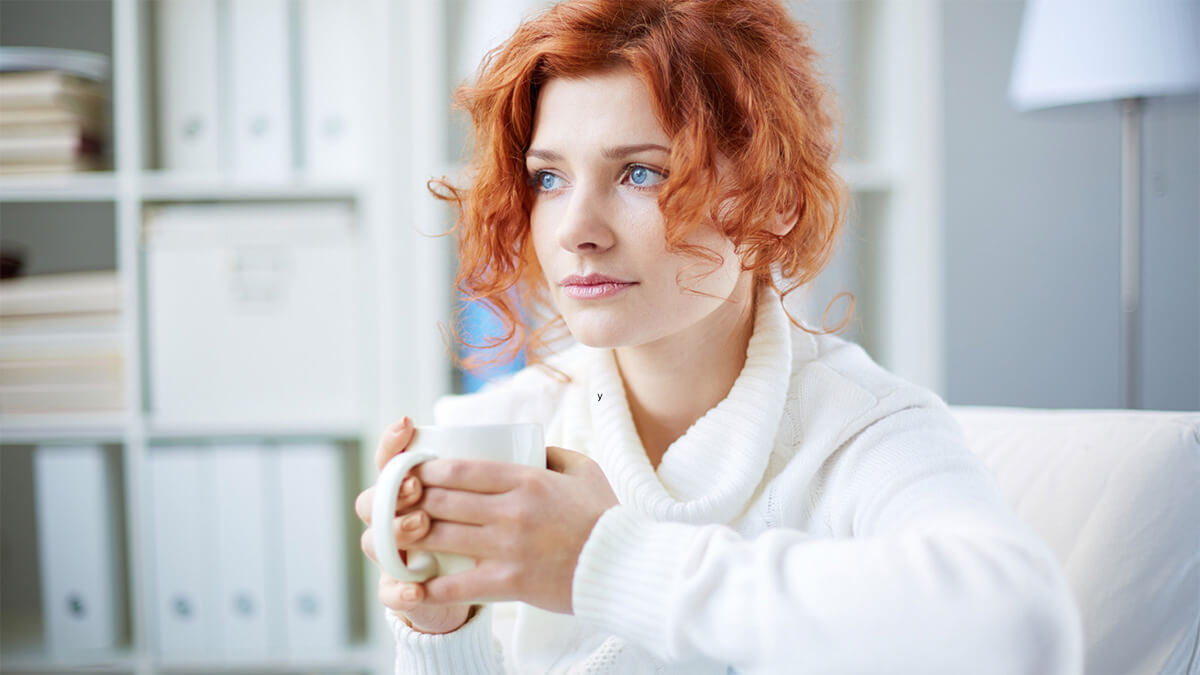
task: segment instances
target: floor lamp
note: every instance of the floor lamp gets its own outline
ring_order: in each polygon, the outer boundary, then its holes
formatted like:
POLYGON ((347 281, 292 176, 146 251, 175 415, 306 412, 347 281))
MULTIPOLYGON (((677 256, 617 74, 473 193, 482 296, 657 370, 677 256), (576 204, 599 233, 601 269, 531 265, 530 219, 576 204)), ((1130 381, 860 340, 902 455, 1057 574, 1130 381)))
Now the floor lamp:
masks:
POLYGON ((1020 111, 1089 102, 1118 101, 1122 112, 1121 153, 1121 335, 1123 408, 1138 407, 1137 375, 1138 367, 1137 333, 1140 298, 1141 176, 1141 116, 1145 98, 1200 91, 1200 0, 1029 0, 1025 6, 1009 91, 1011 103, 1020 111))

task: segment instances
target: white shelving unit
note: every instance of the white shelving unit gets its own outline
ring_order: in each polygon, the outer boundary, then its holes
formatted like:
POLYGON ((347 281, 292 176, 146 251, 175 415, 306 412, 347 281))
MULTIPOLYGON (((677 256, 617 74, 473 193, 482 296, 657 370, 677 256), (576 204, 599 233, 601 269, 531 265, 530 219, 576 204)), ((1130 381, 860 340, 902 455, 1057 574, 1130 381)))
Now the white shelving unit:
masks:
MULTIPOLYGON (((361 485, 374 480, 373 452, 379 432, 401 415, 429 421, 434 401, 452 389, 447 347, 437 324, 449 322, 453 265, 449 238, 428 236, 448 229, 448 210, 427 193, 426 179, 446 173, 461 158, 449 109, 457 54, 481 53, 482 47, 466 48, 458 18, 493 0, 348 0, 370 15, 370 32, 362 37, 370 54, 369 145, 361 181, 311 180, 301 175, 277 181, 179 175, 158 169, 154 161, 151 9, 156 0, 89 0, 110 12, 112 39, 113 171, 56 177, 0 177, 0 219, 9 207, 52 209, 64 204, 112 205, 115 231, 114 257, 122 291, 126 414, 105 416, 9 420, 0 429, 0 453, 48 442, 79 441, 119 445, 123 471, 130 641, 125 647, 82 663, 57 661, 46 652, 38 615, 6 618, 0 641, 0 668, 8 672, 72 673, 84 665, 105 672, 391 672, 391 644, 375 594, 375 569, 354 550, 364 574, 365 635, 335 662, 201 663, 189 668, 160 664, 152 643, 152 568, 145 538, 149 527, 147 454, 155 443, 194 439, 318 437, 349 443, 358 449, 361 485), (294 424, 172 427, 158 424, 146 404, 146 360, 142 225, 146 206, 174 202, 306 202, 347 201, 356 207, 361 250, 368 252, 361 290, 364 310, 355 331, 366 373, 361 417, 346 425, 316 426, 299 419, 294 424)), ((917 382, 941 390, 940 243, 938 185, 938 0, 795 0, 796 15, 813 20, 820 48, 823 26, 833 25, 849 48, 832 56, 848 103, 846 156, 841 167, 858 203, 851 243, 819 283, 809 308, 819 309, 841 289, 856 292, 863 343, 887 367, 917 382)), ((519 6, 545 3, 506 0, 519 6)))
MULTIPOLYGON (((264 672, 390 672, 390 644, 376 598, 373 567, 355 547, 346 554, 364 573, 358 622, 366 626, 339 658, 318 661, 281 658, 269 662, 203 661, 185 665, 163 664, 153 647, 153 569, 148 547, 148 455, 154 445, 183 441, 323 439, 351 445, 358 462, 360 488, 374 479, 373 453, 379 431, 403 414, 428 421, 434 400, 450 390, 451 372, 436 326, 449 320, 449 241, 422 237, 416 230, 436 231, 444 217, 424 194, 414 140, 427 138, 405 119, 420 84, 412 79, 420 69, 399 67, 412 54, 395 38, 408 35, 410 23, 427 3, 355 0, 356 10, 369 14, 370 33, 362 36, 370 57, 368 121, 371 139, 360 180, 314 180, 302 172, 277 180, 182 174, 160 169, 155 160, 155 84, 152 72, 153 12, 157 3, 182 0, 89 0, 85 3, 22 3, 21 15, 45 9, 47 20, 69 22, 78 18, 71 10, 83 9, 89 19, 105 16, 93 29, 111 32, 111 170, 73 175, 0 177, 0 219, 51 212, 63 205, 92 204, 90 213, 111 211, 115 263, 122 295, 121 337, 124 350, 125 413, 118 414, 5 418, 0 429, 0 451, 12 456, 44 443, 81 442, 119 446, 122 471, 129 643, 111 652, 82 657, 61 657, 48 652, 40 610, 23 611, 7 603, 0 640, 0 668, 7 672, 69 673, 85 667, 100 672, 157 673, 264 672), (353 204, 358 248, 363 252, 362 313, 352 330, 365 373, 362 414, 347 423, 329 426, 301 419, 267 424, 167 425, 157 422, 148 403, 143 224, 148 205, 201 202, 331 202, 353 204)), ((109 227, 101 222, 72 222, 72 228, 109 227)), ((39 46, 81 48, 66 37, 59 43, 45 44, 39 46)), ((20 0, 5 0, 1 11, 15 9, 20 0)))

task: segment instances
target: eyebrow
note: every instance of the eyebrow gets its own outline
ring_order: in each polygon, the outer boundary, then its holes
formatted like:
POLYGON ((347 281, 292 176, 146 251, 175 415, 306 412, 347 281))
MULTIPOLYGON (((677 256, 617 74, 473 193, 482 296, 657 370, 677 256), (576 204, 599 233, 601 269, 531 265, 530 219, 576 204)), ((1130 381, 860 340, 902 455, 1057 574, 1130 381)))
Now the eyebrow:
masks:
MULTIPOLYGON (((646 151, 659 151, 670 154, 669 148, 658 144, 648 143, 644 144, 637 144, 607 147, 602 150, 602 156, 606 159, 619 159, 646 151)), ((553 151, 532 148, 526 152, 526 158, 535 158, 550 162, 563 161, 563 155, 553 151)))

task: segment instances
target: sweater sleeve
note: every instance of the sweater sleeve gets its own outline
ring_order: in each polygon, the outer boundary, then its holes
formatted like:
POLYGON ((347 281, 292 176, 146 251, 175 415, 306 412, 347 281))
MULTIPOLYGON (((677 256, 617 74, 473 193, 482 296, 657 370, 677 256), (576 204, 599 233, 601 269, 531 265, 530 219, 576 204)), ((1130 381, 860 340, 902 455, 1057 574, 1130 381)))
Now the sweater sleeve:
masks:
MULTIPOLYGON (((726 526, 656 522, 627 506, 614 507, 602 516, 585 546, 577 566, 573 596, 576 615, 645 648, 663 660, 676 661, 700 656, 728 664, 741 673, 789 672, 1068 673, 1081 670, 1081 638, 1078 615, 1065 582, 1049 550, 1009 512, 986 470, 959 440, 956 426, 944 410, 918 408, 894 413, 857 434, 840 449, 822 495, 833 536, 819 536, 785 525, 748 540, 726 526)), ((807 486, 792 486, 796 493, 808 496, 807 486)))
POLYGON ((444 673, 477 673, 481 675, 504 672, 503 659, 500 646, 492 634, 492 607, 485 605, 463 626, 454 632, 436 635, 422 633, 412 629, 399 617, 390 610, 386 611, 386 620, 394 638, 396 647, 395 670, 396 675, 436 675, 444 673))

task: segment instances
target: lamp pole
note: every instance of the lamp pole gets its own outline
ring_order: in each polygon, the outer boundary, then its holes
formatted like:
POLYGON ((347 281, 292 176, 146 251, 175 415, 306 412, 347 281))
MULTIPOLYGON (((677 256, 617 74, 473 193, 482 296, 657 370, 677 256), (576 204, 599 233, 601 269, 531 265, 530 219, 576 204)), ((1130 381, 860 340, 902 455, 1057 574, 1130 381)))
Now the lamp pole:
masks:
POLYGON ((1137 376, 1138 320, 1140 307, 1141 187, 1141 121, 1144 98, 1134 97, 1120 100, 1122 116, 1121 155, 1121 281, 1123 408, 1136 409, 1138 398, 1137 376))

